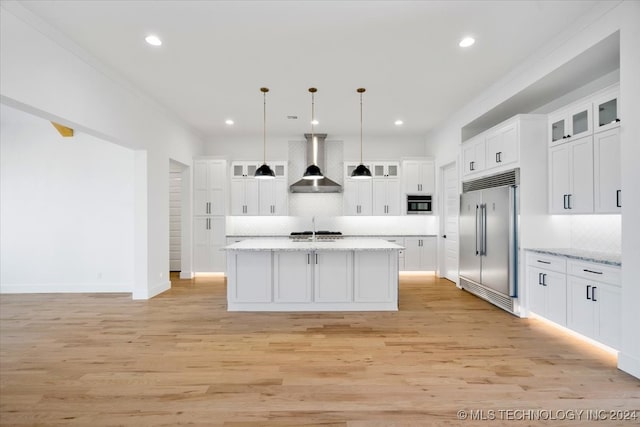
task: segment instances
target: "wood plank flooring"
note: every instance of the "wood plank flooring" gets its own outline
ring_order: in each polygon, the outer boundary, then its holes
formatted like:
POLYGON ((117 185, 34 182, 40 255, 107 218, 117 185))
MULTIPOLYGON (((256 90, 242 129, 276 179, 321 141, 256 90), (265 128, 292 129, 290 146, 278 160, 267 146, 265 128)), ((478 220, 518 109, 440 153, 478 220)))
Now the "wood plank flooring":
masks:
MULTIPOLYGON (((432 275, 402 276, 400 288, 400 312, 343 313, 226 313, 225 282, 220 278, 199 278, 192 281, 172 278, 173 289, 149 301, 132 301, 129 294, 40 294, 0 296, 0 425, 144 426, 149 425, 299 426, 548 425, 638 425, 640 421, 530 420, 508 420, 507 409, 547 410, 556 419, 560 410, 640 410, 640 381, 616 369, 614 356, 549 327, 539 320, 518 319, 432 275), (474 415, 496 420, 458 420, 458 410, 477 410, 474 415)), ((524 413, 512 412, 512 417, 525 417, 524 413)))

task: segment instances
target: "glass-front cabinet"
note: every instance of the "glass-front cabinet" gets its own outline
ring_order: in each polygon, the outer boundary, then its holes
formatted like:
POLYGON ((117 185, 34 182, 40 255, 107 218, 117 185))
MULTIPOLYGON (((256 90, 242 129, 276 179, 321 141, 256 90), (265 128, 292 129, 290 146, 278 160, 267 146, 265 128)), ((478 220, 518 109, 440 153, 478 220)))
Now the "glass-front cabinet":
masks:
POLYGON ((605 131, 614 128, 619 127, 620 123, 619 98, 619 86, 616 85, 600 95, 595 99, 593 104, 595 120, 594 129, 595 132, 605 131))
POLYGON ((593 131, 592 124, 592 106, 591 101, 579 104, 573 105, 568 108, 549 116, 550 127, 549 132, 549 141, 552 146, 588 135, 593 131))

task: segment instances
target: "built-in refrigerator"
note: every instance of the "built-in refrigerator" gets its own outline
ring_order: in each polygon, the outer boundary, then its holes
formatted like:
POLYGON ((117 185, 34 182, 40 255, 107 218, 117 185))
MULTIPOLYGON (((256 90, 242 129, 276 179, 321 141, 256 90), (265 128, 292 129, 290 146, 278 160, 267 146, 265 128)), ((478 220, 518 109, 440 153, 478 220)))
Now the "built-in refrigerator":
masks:
POLYGON ((459 273, 461 287, 507 311, 515 314, 518 288, 518 198, 519 170, 515 169, 507 172, 463 183, 463 192, 460 199, 459 233, 460 239, 460 264, 459 273))

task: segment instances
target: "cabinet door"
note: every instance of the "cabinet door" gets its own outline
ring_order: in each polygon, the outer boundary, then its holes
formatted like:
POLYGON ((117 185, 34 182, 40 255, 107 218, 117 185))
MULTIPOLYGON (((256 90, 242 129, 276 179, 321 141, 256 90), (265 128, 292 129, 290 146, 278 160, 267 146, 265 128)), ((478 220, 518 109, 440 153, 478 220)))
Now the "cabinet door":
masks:
POLYGON ((613 129, 608 131, 594 134, 594 182, 595 212, 600 213, 619 213, 621 210, 621 174, 620 170, 621 160, 619 129, 613 129))
POLYGON ((386 187, 387 193, 387 215, 392 215, 396 216, 401 215, 401 202, 400 198, 401 192, 400 186, 401 187, 399 179, 387 179, 386 187))
POLYGON ((566 213, 568 208, 567 201, 567 196, 570 192, 570 185, 569 154, 570 156, 569 144, 561 144, 553 147, 549 149, 549 213, 566 213))
POLYGON ((560 111, 560 112, 549 115, 549 142, 551 146, 565 142, 568 134, 568 128, 566 120, 566 111, 560 111))
POLYGON ((596 132, 608 130, 613 128, 617 128, 620 124, 620 118, 618 96, 619 98, 619 86, 615 86, 613 89, 609 90, 597 97, 594 101, 594 131, 596 132))
POLYGON ((420 258, 420 270, 425 271, 435 271, 437 262, 437 241, 436 237, 425 237, 420 239, 419 238, 420 258))
POLYGON ((229 274, 233 275, 233 279, 230 278, 229 283, 235 283, 235 286, 231 287, 228 292, 228 296, 231 301, 244 302, 272 302, 272 255, 271 251, 237 251, 230 254, 233 259, 229 274), (238 269, 237 266, 243 266, 238 269))
POLYGON ((540 316, 547 317, 546 299, 547 293, 542 281, 543 279, 543 275, 546 271, 538 268, 528 267, 527 270, 527 283, 529 302, 529 307, 530 311, 540 316))
POLYGON ((573 107, 569 111, 568 118, 570 129, 568 137, 572 139, 576 139, 591 134, 593 130, 592 123, 592 106, 591 101, 579 104, 573 107))
POLYGON ((390 302, 395 299, 394 297, 397 291, 397 271, 394 269, 397 264, 395 251, 357 251, 355 254, 354 301, 359 302, 390 302))
POLYGON ((419 245, 419 238, 411 237, 405 237, 405 252, 404 256, 405 260, 405 265, 404 267, 405 271, 420 271, 421 267, 421 251, 419 245))
POLYGON ((231 179, 230 185, 231 195, 230 193, 231 205, 231 215, 245 215, 245 183, 244 179, 231 179))
POLYGON ((372 211, 373 215, 388 215, 387 210, 387 195, 388 197, 387 183, 386 179, 374 179, 372 184, 373 190, 372 211))
POLYGON ((357 180, 358 193, 358 197, 359 201, 360 211, 358 215, 372 215, 372 210, 373 206, 372 199, 372 180, 357 180))
POLYGON ((481 145, 478 141, 464 143, 463 152, 464 175, 471 174, 479 171, 484 168, 484 153, 482 156, 482 160, 478 159, 478 153, 480 145, 485 146, 483 142, 481 145))
POLYGON ((424 162, 421 162, 421 173, 420 192, 430 194, 435 194, 435 165, 433 161, 428 161, 424 162))
POLYGON ((352 216, 357 215, 359 211, 358 188, 358 184, 357 180, 345 179, 343 190, 343 211, 344 215, 352 216))
POLYGON ((491 142, 489 137, 487 137, 487 168, 500 166, 518 161, 518 129, 517 124, 513 123, 498 129, 498 134, 491 142), (495 147, 490 146, 492 142, 496 143, 495 147))
POLYGON ((570 147, 570 164, 569 166, 571 173, 570 193, 568 202, 569 208, 569 213, 592 213, 594 209, 593 160, 593 137, 590 136, 571 142, 570 147))
POLYGON ((195 272, 212 272, 212 248, 210 243, 211 239, 209 229, 211 218, 209 217, 195 217, 193 224, 193 245, 194 249, 193 254, 193 267, 195 272))
POLYGON ((415 161, 407 161, 403 163, 403 171, 402 169, 404 184, 404 193, 415 193, 420 192, 421 176, 421 166, 419 162, 415 161))
POLYGON ((275 179, 263 180, 258 180, 259 194, 259 215, 274 215, 275 213, 275 179))
POLYGON ((224 272, 226 268, 226 251, 223 249, 226 245, 225 220, 225 216, 213 216, 208 218, 209 220, 209 235, 210 257, 210 268, 206 271, 217 272, 224 272))
POLYGON ((572 276, 567 276, 568 295, 569 299, 568 307, 567 326, 575 331, 590 337, 594 338, 594 325, 595 305, 591 298, 592 287, 594 282, 572 276))
POLYGON ((543 285, 546 292, 546 312, 545 317, 550 320, 565 327, 567 323, 567 300, 566 275, 550 271, 543 270, 544 275, 542 279, 543 285))
POLYGON ((614 348, 620 348, 621 330, 621 293, 619 288, 603 284, 596 283, 593 292, 593 298, 597 307, 596 326, 595 324, 596 339, 601 342, 614 348))
POLYGON ((226 166, 224 161, 209 160, 208 164, 208 168, 207 179, 208 183, 207 185, 209 189, 224 189, 226 181, 226 166))
POLYGON ((281 251, 274 254, 274 298, 275 302, 311 302, 312 267, 311 260, 313 254, 309 252, 288 251, 281 251))
POLYGON ((312 254, 314 265, 314 301, 319 302, 348 302, 352 300, 353 278, 353 253, 350 251, 341 251, 323 252, 319 251, 312 254))
POLYGON ((282 216, 288 214, 288 188, 286 179, 275 179, 274 182, 274 215, 278 215, 282 216))
POLYGON ((249 178, 244 180, 245 200, 245 215, 259 215, 259 195, 258 180, 253 178, 249 178))

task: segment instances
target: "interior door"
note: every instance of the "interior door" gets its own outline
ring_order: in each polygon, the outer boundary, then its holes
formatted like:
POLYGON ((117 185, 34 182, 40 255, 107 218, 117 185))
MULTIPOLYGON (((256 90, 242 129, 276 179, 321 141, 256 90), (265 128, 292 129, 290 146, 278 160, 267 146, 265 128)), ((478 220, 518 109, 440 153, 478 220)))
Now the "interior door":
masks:
POLYGON ((510 194, 511 187, 500 187, 482 190, 482 205, 481 210, 484 217, 482 227, 484 231, 482 241, 482 271, 481 276, 482 284, 505 295, 509 296, 509 276, 510 268, 509 253, 511 220, 510 215, 512 211, 510 204, 511 199, 510 194))
POLYGON ((481 258, 478 246, 478 222, 481 200, 482 191, 474 191, 461 194, 460 201, 459 230, 460 246, 460 268, 459 273, 461 277, 480 283, 481 278, 480 274, 481 270, 481 258))
POLYGON ((443 182, 444 192, 443 217, 443 267, 441 272, 442 276, 451 281, 457 283, 458 267, 458 228, 459 198, 457 168, 455 163, 444 168, 443 173, 443 182))

